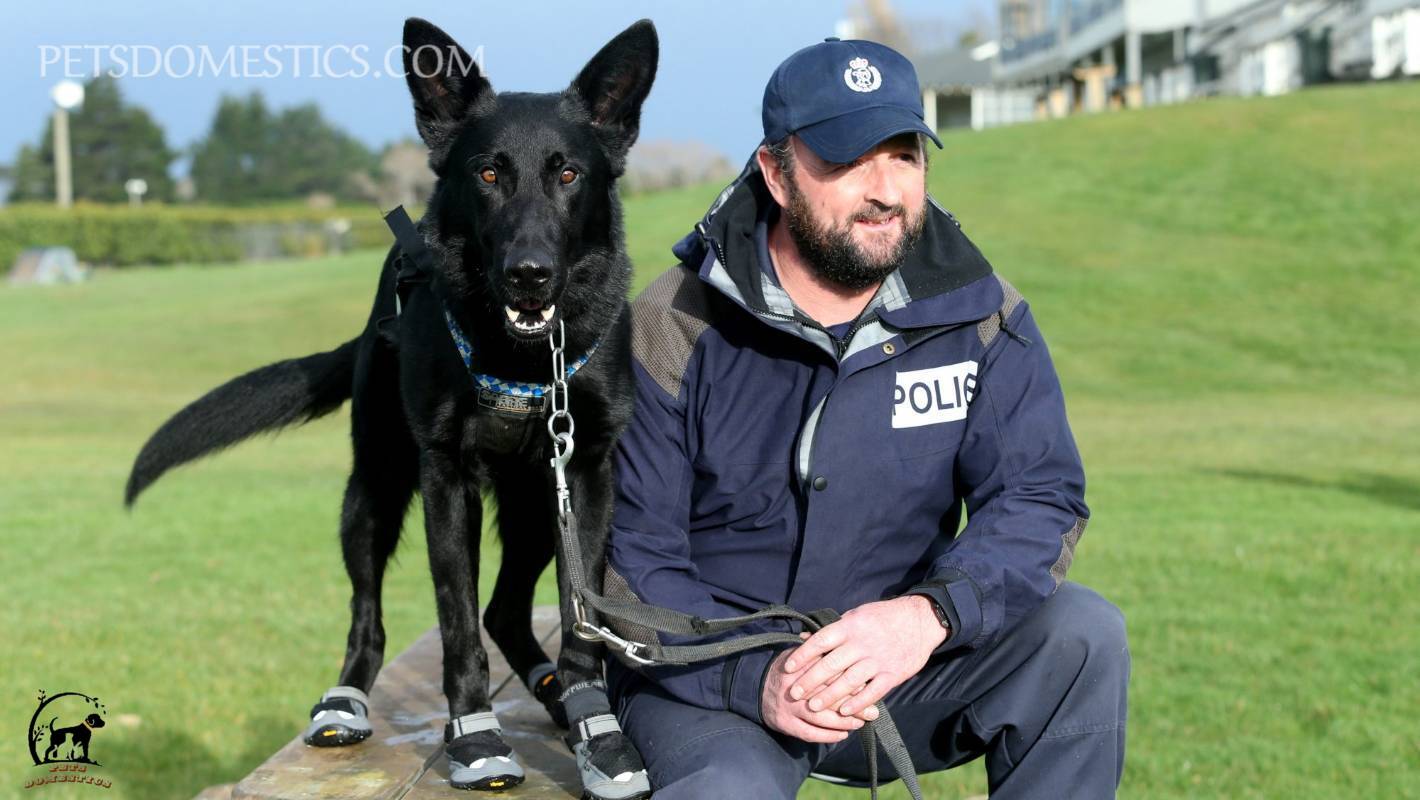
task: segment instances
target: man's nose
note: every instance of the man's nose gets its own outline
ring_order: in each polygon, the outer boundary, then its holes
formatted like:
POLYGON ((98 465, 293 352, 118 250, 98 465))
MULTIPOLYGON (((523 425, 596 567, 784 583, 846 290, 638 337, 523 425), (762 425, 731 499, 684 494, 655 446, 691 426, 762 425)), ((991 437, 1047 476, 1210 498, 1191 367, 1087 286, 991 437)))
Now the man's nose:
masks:
POLYGON ((878 158, 871 161, 868 165, 864 195, 865 200, 886 207, 894 207, 900 205, 902 200, 902 192, 896 181, 896 176, 890 165, 886 160, 878 158))

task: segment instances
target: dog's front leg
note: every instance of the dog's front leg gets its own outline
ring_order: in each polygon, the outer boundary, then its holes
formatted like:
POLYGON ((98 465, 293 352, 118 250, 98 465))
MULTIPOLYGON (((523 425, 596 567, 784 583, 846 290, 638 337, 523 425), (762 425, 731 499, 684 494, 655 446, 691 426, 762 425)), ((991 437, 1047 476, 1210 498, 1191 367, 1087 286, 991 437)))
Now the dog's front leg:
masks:
POLYGON ((443 685, 449 707, 450 722, 445 729, 446 755, 449 761, 451 785, 463 789, 502 789, 522 782, 525 773, 500 735, 500 728, 490 706, 487 655, 480 638, 477 589, 478 558, 483 509, 457 454, 428 449, 421 454, 420 478, 431 572, 433 578, 443 650, 443 685))
MULTIPOLYGON (((575 754, 586 797, 595 800, 628 800, 652 796, 645 765, 631 740, 623 734, 611 709, 602 675, 602 660, 607 652, 603 645, 586 641, 572 634, 575 617, 571 602, 573 592, 564 554, 559 546, 558 575, 563 633, 559 665, 560 679, 566 688, 561 699, 571 727, 567 739, 575 754)), ((602 594, 607 537, 613 506, 613 474, 609 453, 579 461, 574 457, 568 471, 586 589, 602 594)))

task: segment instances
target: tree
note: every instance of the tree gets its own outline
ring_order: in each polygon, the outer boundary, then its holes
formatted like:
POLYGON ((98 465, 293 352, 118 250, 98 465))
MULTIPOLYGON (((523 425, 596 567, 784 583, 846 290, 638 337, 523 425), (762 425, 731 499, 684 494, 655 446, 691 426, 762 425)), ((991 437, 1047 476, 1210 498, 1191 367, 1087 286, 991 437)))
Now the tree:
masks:
POLYGON ((425 203, 435 187, 436 177, 428 165, 428 150, 424 143, 408 139, 388 144, 380 158, 380 183, 375 198, 383 208, 398 205, 414 206, 425 203))
POLYGON ((305 198, 320 192, 344 199, 358 199, 362 183, 355 176, 368 176, 377 169, 377 159, 363 144, 323 119, 318 107, 309 103, 273 114, 258 91, 244 98, 223 96, 208 135, 194 147, 191 171, 198 197, 204 201, 236 204, 305 198))
MULTIPOLYGON (((125 202, 128 196, 123 186, 128 179, 141 178, 148 183, 147 199, 171 200, 174 186, 167 170, 177 154, 166 146, 163 130, 143 108, 124 102, 117 81, 111 76, 101 75, 86 82, 84 104, 70 114, 71 163, 75 199, 103 202, 125 202)), ((15 201, 29 200, 50 201, 55 197, 53 117, 47 121, 39 146, 23 145, 16 158, 10 200, 15 201)))
POLYGON ((190 170, 199 198, 215 202, 238 202, 254 200, 272 194, 274 180, 269 154, 272 150, 270 114, 260 93, 254 92, 244 100, 223 95, 207 137, 193 148, 190 170))

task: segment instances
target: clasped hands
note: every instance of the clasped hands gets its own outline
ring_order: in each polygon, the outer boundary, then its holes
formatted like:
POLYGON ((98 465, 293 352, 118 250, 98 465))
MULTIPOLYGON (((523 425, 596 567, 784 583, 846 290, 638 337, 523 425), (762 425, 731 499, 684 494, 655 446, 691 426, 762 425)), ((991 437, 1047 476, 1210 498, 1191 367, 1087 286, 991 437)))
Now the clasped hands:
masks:
POLYGON ((805 632, 803 644, 779 654, 768 668, 761 698, 761 714, 766 727, 810 743, 837 743, 877 716, 876 703, 890 691, 918 672, 947 635, 927 597, 911 595, 865 604, 846 612, 839 620, 810 635, 805 632))

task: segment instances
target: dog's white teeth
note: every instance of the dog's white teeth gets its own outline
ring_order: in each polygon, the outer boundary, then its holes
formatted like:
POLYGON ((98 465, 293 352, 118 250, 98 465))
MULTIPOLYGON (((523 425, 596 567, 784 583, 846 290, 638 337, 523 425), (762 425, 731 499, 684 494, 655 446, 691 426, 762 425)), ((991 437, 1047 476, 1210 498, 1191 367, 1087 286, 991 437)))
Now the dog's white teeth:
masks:
POLYGON ((516 323, 517 320, 520 313, 519 310, 511 306, 505 306, 505 313, 510 321, 516 323))
POLYGON ((555 306, 549 305, 541 310, 541 315, 543 322, 549 322, 554 314, 555 306))

